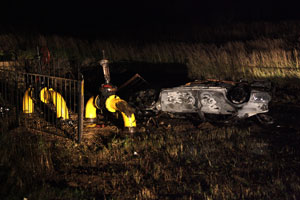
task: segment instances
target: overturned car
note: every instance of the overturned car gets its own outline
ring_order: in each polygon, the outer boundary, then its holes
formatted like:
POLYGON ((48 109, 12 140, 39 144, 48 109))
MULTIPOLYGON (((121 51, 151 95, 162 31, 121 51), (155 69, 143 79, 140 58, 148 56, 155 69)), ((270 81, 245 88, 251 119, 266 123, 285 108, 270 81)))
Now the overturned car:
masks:
POLYGON ((220 81, 216 80, 207 80, 205 81, 195 81, 182 86, 172 88, 162 89, 159 95, 158 100, 155 105, 156 110, 174 113, 198 113, 201 119, 206 119, 206 116, 220 115, 228 117, 223 119, 241 119, 250 117, 256 115, 261 122, 268 123, 274 122, 271 118, 263 114, 269 111, 268 105, 271 100, 270 91, 272 85, 268 82, 255 82, 251 83, 245 82, 220 81))

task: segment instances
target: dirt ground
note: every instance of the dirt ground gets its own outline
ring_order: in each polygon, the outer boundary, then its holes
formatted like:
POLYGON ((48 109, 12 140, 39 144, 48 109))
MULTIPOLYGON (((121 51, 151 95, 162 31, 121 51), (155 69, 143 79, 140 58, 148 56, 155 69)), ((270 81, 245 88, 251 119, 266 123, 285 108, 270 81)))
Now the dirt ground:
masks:
POLYGON ((35 130, 25 124, 8 132, 2 130, 0 137, 0 181, 1 185, 0 194, 1 199, 127 199, 275 199, 300 199, 300 125, 299 121, 300 113, 300 101, 297 90, 283 90, 277 90, 270 105, 269 115, 274 118, 275 123, 271 125, 263 125, 258 122, 255 117, 229 124, 201 121, 198 116, 191 115, 185 116, 171 115, 164 113, 145 115, 137 119, 138 131, 134 134, 127 134, 118 123, 106 121, 106 118, 101 119, 96 127, 89 128, 85 126, 82 142, 79 144, 74 140, 61 134, 51 134, 35 130))
POLYGON ((233 124, 221 124, 197 121, 192 117, 185 118, 174 116, 164 115, 141 121, 139 131, 132 135, 125 134, 122 129, 111 125, 93 128, 86 132, 82 143, 78 144, 70 139, 55 135, 25 129, 22 127, 12 130, 9 134, 1 133, 1 187, 0 191, 1 199, 18 199, 22 198, 35 199, 300 199, 300 153, 299 149, 300 135, 300 105, 274 101, 271 105, 269 114, 275 119, 275 123, 269 126, 261 125, 254 119, 249 119, 245 121, 233 124))

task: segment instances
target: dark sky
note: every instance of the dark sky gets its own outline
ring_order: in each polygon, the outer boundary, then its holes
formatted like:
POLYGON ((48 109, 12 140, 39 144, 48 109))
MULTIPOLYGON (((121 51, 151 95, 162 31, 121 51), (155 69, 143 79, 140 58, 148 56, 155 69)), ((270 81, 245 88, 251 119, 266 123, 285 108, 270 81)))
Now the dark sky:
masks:
POLYGON ((138 0, 124 0, 90 1, 86 0, 82 1, 53 1, 52 0, 35 2, 31 1, 23 1, 19 2, 15 1, 1 2, 1 24, 17 27, 22 27, 26 29, 35 28, 39 30, 54 32, 79 32, 100 31, 104 32, 108 29, 120 30, 129 29, 137 29, 149 26, 158 27, 173 25, 180 27, 183 25, 212 24, 229 23, 237 21, 281 20, 286 19, 300 19, 300 14, 298 5, 292 1, 282 1, 277 3, 277 1, 239 0, 209 0, 205 1, 199 0, 138 0))

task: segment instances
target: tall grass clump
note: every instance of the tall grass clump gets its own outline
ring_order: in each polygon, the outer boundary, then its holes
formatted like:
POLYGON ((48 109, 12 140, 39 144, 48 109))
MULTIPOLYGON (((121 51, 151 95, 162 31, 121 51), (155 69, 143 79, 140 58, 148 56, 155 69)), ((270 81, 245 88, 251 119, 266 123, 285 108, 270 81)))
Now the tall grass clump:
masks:
POLYGON ((234 80, 243 79, 267 79, 277 81, 299 79, 299 50, 300 46, 299 35, 300 27, 296 21, 283 22, 277 23, 259 22, 248 24, 241 23, 232 25, 227 24, 216 26, 196 27, 192 29, 188 29, 184 32, 170 33, 165 33, 160 36, 156 35, 156 38, 140 33, 136 40, 129 36, 130 40, 114 38, 100 38, 88 39, 68 36, 31 34, 29 35, 0 34, 0 51, 4 51, 15 50, 19 59, 33 59, 36 54, 36 45, 47 46, 54 56, 64 58, 68 60, 77 60, 81 66, 95 65, 99 59, 102 59, 102 50, 106 51, 106 57, 115 62, 121 61, 159 63, 178 63, 186 65, 189 73, 189 77, 193 79, 213 78, 220 79, 230 79, 234 80))
POLYGON ((94 129, 93 138, 84 138, 80 145, 63 137, 37 131, 26 130, 22 127, 14 130, 9 133, 0 135, 0 182, 3 183, 0 189, 0 196, 6 199, 20 199, 24 198, 33 199, 275 199, 298 199, 300 190, 299 177, 299 152, 298 148, 299 138, 299 129, 274 128, 275 132, 266 128, 246 123, 242 125, 220 125, 204 122, 195 128, 194 123, 186 119, 166 118, 162 116, 156 118, 159 126, 145 125, 145 131, 131 135, 127 135, 112 127, 94 129))

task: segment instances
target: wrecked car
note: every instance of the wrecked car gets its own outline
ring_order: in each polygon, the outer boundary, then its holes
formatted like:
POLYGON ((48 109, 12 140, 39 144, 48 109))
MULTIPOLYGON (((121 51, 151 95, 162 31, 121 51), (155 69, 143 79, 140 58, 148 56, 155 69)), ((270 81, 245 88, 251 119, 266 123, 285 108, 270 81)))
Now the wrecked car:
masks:
POLYGON ((224 119, 243 119, 256 115, 261 122, 272 123, 272 118, 263 114, 269 112, 269 107, 268 105, 271 100, 270 92, 271 84, 267 82, 261 82, 257 81, 252 83, 244 82, 221 81, 215 80, 208 80, 204 81, 195 81, 178 87, 162 89, 159 95, 158 100, 155 105, 155 110, 173 113, 198 113, 201 119, 205 120, 207 116, 218 116, 216 115, 228 116, 224 119))

